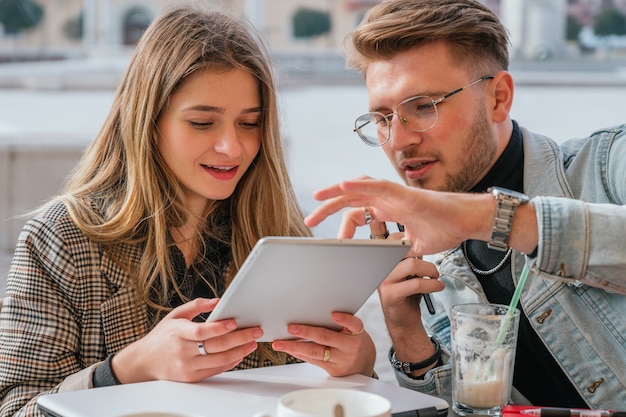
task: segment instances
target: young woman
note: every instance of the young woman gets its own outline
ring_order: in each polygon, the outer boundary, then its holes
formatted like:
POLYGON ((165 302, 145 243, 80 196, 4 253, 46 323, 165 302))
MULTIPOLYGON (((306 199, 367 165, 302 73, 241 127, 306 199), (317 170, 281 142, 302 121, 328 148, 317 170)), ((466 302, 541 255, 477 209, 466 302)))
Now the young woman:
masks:
POLYGON ((263 334, 260 328, 237 329, 233 319, 207 324, 205 319, 258 239, 267 235, 309 236, 287 175, 279 132, 276 93, 268 56, 259 37, 244 23, 223 14, 179 6, 154 21, 140 41, 118 91, 106 122, 69 180, 64 193, 47 204, 26 225, 18 241, 0 319, 0 416, 38 415, 36 400, 39 395, 69 390, 160 379, 193 382, 233 369, 306 361, 319 365, 332 375, 373 372, 375 349, 359 318, 335 312, 332 318, 344 328, 340 331, 293 324, 289 330, 304 340, 276 341, 273 345, 255 342, 263 334))

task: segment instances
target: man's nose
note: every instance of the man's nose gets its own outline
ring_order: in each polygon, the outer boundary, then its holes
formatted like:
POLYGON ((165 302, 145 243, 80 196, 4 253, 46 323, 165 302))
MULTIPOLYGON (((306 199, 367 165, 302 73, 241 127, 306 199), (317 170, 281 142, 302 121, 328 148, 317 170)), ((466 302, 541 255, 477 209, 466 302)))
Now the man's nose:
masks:
POLYGON ((400 151, 404 149, 408 146, 415 143, 417 141, 421 142, 421 138, 418 133, 412 131, 408 126, 407 119, 396 112, 389 122, 390 124, 390 135, 389 142, 393 150, 398 150, 400 151))

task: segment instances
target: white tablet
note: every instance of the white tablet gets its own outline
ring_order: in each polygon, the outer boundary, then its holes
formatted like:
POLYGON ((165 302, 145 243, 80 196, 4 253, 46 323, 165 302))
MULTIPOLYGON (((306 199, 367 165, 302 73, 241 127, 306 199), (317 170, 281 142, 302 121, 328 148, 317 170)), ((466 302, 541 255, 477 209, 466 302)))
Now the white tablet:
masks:
POLYGON ((287 325, 293 323, 314 325, 335 329, 340 327, 330 319, 333 311, 356 313, 392 269, 405 257, 411 246, 411 242, 407 240, 332 239, 299 237, 265 237, 258 241, 214 310, 209 316, 208 322, 232 318, 236 320, 239 328, 262 326, 265 335, 257 341, 269 341, 295 338, 287 332, 287 325))

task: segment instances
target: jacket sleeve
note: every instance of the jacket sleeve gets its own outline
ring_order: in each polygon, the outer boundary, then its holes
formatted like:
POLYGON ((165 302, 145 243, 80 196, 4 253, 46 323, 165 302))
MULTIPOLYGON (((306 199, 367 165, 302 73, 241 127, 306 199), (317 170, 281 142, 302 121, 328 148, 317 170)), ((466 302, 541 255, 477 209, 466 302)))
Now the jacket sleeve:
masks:
POLYGON ((105 354, 93 348, 92 355, 84 355, 84 315, 81 295, 72 293, 81 287, 74 285, 78 281, 76 259, 57 222, 40 218, 31 220, 26 224, 19 238, 9 274, 6 295, 0 317, 0 416, 41 416, 36 404, 37 396, 67 390, 91 388, 91 376, 97 363, 93 358, 105 354))
POLYGON ((623 127, 597 131, 587 143, 595 144, 576 151, 576 156, 569 165, 572 171, 586 173, 572 178, 570 184, 573 188, 575 194, 584 196, 579 199, 543 196, 534 198, 539 230, 539 247, 537 259, 533 261, 536 273, 542 274, 548 278, 579 282, 615 293, 626 294, 626 258, 624 254, 626 227, 626 131, 623 127))
POLYGON ((624 253, 626 230, 626 206, 613 204, 594 204, 576 200, 553 197, 539 197, 534 200, 538 218, 540 242, 538 255, 533 264, 534 272, 549 278, 570 281, 578 281, 591 286, 626 295, 626 257, 624 253))

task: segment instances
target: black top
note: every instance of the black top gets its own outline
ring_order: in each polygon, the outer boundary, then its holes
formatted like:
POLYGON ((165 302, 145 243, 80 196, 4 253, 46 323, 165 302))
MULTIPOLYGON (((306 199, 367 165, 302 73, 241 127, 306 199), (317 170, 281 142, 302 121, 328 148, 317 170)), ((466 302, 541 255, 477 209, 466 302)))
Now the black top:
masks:
MULTIPOLYGON (((513 382, 514 386, 535 405, 586 408, 586 404, 532 328, 521 306, 517 305, 521 312, 513 382)), ((513 122, 513 131, 511 139, 503 153, 489 173, 470 191, 475 192, 484 192, 491 186, 499 186, 523 193, 523 164, 524 160, 522 135, 517 123, 513 122)), ((509 258, 499 270, 489 275, 476 274, 490 303, 509 305, 515 289, 512 278, 509 258)), ((489 270, 498 264, 506 254, 488 248, 485 241, 467 240, 467 255, 475 267, 482 270, 489 270)))
MULTIPOLYGON (((175 279, 180 291, 187 300, 192 300, 199 297, 208 298, 213 298, 221 296, 225 290, 225 273, 232 260, 232 253, 230 245, 225 242, 230 240, 230 223, 228 217, 216 215, 217 219, 205 236, 201 250, 193 265, 187 267, 183 254, 172 241, 170 248, 170 258, 174 269, 175 279)), ((114 354, 110 354, 103 363, 94 372, 92 379, 94 387, 110 386, 119 384, 111 366, 111 359, 114 354)), ((174 308, 185 303, 173 288, 169 288, 169 306, 174 308)), ((166 314, 162 311, 158 312, 149 307, 148 313, 152 320, 160 320, 166 314)), ((207 315, 201 314, 193 320, 198 322, 206 320, 207 315)), ((153 292, 159 292, 155 288, 153 292)))
MULTIPOLYGON (((187 268, 183 254, 176 246, 172 246, 170 252, 176 276, 176 280, 180 290, 187 300, 192 300, 199 297, 206 298, 221 297, 225 290, 225 282, 224 277, 226 269, 230 264, 232 257, 230 245, 213 238, 204 239, 204 245, 194 264, 187 268)), ((184 303, 172 287, 170 293, 170 306, 174 308, 184 303)), ((206 321, 207 315, 200 315, 193 321, 206 321)))

